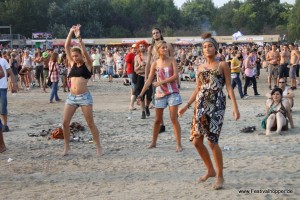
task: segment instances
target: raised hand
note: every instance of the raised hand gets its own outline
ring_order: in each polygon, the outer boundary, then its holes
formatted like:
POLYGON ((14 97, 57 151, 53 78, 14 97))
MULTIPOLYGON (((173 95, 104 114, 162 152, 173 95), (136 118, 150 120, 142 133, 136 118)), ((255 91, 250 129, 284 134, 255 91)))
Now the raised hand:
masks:
POLYGON ((76 38, 79 38, 80 36, 80 29, 81 25, 79 24, 75 25, 77 26, 73 26, 74 28, 74 33, 76 38))

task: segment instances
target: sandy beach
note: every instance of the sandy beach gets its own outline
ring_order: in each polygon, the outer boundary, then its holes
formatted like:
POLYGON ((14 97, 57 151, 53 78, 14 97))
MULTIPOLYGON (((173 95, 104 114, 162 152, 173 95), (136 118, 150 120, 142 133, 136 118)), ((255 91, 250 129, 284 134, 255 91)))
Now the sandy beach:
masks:
MULTIPOLYGON (((240 121, 234 121, 231 115, 231 103, 227 98, 227 107, 225 119, 219 143, 223 151, 225 184, 224 189, 216 191, 212 190, 213 178, 204 183, 198 183, 198 178, 204 174, 206 169, 193 144, 189 141, 190 125, 193 109, 188 110, 180 120, 182 131, 182 143, 184 150, 180 153, 175 152, 176 146, 173 130, 169 117, 169 111, 165 109, 164 116, 167 131, 159 135, 157 149, 145 149, 151 142, 154 117, 154 109, 150 109, 151 115, 148 119, 141 119, 141 112, 139 108, 133 112, 130 120, 128 120, 129 94, 130 87, 122 85, 122 79, 116 79, 111 84, 104 78, 88 84, 94 100, 94 119, 100 131, 101 141, 105 154, 98 158, 96 154, 95 145, 89 141, 91 135, 80 110, 75 113, 72 121, 80 122, 85 127, 84 131, 76 133, 76 137, 82 137, 83 141, 71 143, 71 154, 62 158, 63 140, 55 140, 44 137, 29 137, 27 133, 37 133, 43 130, 53 129, 61 124, 64 102, 49 103, 49 93, 45 94, 38 88, 13 94, 8 93, 8 125, 12 131, 4 133, 4 137, 8 150, 0 155, 0 199, 103 199, 108 200, 123 199, 127 200, 144 199, 281 199, 300 199, 300 164, 299 160, 300 148, 300 105, 299 101, 300 89, 294 91, 296 98, 292 114, 296 128, 290 129, 282 135, 265 136, 264 131, 260 126, 260 122, 263 117, 255 117, 260 113, 265 113, 265 94, 269 91, 266 82, 266 72, 262 69, 262 75, 258 82, 258 91, 262 96, 254 97, 253 88, 248 89, 249 99, 241 100, 236 87, 235 92, 241 115, 240 121), (246 126, 256 126, 256 131, 242 134, 239 130, 246 126), (285 190, 285 193, 275 194, 276 190, 285 190)), ((195 82, 182 82, 181 93, 183 100, 187 101, 195 86, 195 82)), ((58 96, 65 101, 67 95, 61 88, 58 96)))

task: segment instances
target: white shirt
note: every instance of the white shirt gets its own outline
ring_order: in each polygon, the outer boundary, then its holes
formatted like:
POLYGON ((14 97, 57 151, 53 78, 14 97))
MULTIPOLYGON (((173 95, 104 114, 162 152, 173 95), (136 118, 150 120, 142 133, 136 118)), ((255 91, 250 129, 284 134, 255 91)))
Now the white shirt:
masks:
POLYGON ((0 58, 0 66, 1 66, 5 76, 4 77, 0 79, 0 89, 7 89, 7 69, 10 69, 10 66, 6 59, 2 58, 0 58))

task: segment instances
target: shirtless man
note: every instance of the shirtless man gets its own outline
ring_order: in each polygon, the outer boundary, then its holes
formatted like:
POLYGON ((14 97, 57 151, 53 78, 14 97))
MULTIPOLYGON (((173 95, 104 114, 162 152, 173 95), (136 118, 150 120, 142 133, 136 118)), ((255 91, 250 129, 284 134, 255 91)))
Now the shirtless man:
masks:
POLYGON ((272 76, 274 79, 274 88, 276 88, 278 84, 278 71, 280 59, 280 55, 278 51, 277 52, 277 47, 275 43, 274 44, 273 42, 271 51, 268 52, 266 59, 269 63, 268 68, 268 79, 269 87, 270 91, 272 89, 271 85, 272 81, 272 76))
MULTIPOLYGON (((148 47, 148 55, 145 74, 145 81, 146 81, 150 72, 151 64, 159 58, 158 52, 156 50, 156 48, 154 48, 156 43, 162 40, 164 40, 160 29, 158 28, 153 28, 152 31, 152 42, 151 46, 148 47)), ((173 46, 169 43, 167 43, 168 50, 169 56, 175 57, 174 56, 174 50, 173 46)), ((162 122, 159 133, 165 132, 165 128, 163 120, 162 121, 162 122)), ((155 92, 152 93, 155 94, 155 92)), ((150 87, 152 87, 151 85, 150 87)))
MULTIPOLYGON (((136 98, 139 94, 140 94, 144 86, 145 80, 145 70, 147 58, 148 55, 146 49, 148 47, 148 43, 144 40, 143 40, 136 43, 136 46, 138 50, 138 54, 135 56, 134 63, 134 71, 136 72, 137 76, 137 83, 135 84, 135 88, 134 93, 136 98)), ((142 110, 142 115, 141 119, 146 119, 146 116, 150 117, 150 113, 149 106, 152 100, 152 87, 149 87, 145 94, 141 97, 140 101, 140 105, 142 110), (145 100, 145 95, 146 97, 146 103, 145 100)))
POLYGON ((295 47, 293 43, 290 43, 289 46, 290 52, 291 50, 290 57, 290 71, 291 85, 291 89, 293 90, 297 89, 296 86, 296 74, 298 78, 299 76, 299 64, 300 54, 298 50, 295 47))
POLYGON ((290 53, 288 49, 288 45, 286 44, 284 44, 282 48, 282 50, 280 54, 280 58, 279 75, 279 79, 284 78, 286 83, 287 80, 288 75, 289 77, 289 71, 288 64, 290 60, 290 53))

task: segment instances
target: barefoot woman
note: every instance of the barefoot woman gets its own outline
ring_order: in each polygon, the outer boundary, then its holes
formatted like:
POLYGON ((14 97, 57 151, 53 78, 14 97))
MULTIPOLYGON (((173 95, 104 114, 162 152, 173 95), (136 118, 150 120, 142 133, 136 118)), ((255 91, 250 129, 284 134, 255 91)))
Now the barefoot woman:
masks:
POLYGON ((71 85, 70 92, 67 98, 65 105, 63 116, 63 121, 64 143, 65 143, 63 155, 66 155, 70 149, 69 143, 70 135, 70 122, 77 108, 80 107, 86 120, 89 127, 93 136, 93 139, 96 144, 97 152, 98 156, 102 154, 102 148, 100 143, 100 139, 99 132, 94 122, 92 111, 93 107, 92 108, 93 103, 92 96, 88 90, 87 83, 91 77, 92 63, 93 62, 87 51, 83 42, 80 36, 80 29, 81 25, 76 25, 71 28, 66 40, 65 49, 68 61, 72 67, 68 76, 71 81, 71 85), (79 42, 80 48, 70 48, 71 39, 73 34, 74 33, 79 42))
POLYGON ((240 115, 234 94, 231 86, 230 69, 225 61, 218 62, 214 59, 217 53, 218 45, 214 38, 212 38, 210 33, 203 34, 203 41, 202 46, 204 55, 206 59, 206 63, 199 66, 198 69, 198 76, 196 88, 185 106, 180 109, 178 113, 181 117, 194 101, 195 102, 194 113, 191 130, 191 138, 199 154, 205 163, 207 170, 206 174, 202 177, 201 177, 199 181, 205 181, 210 177, 216 177, 216 181, 213 186, 213 189, 221 189, 224 181, 223 174, 223 162, 222 153, 218 143, 218 139, 222 128, 226 104, 226 97, 222 91, 224 84, 225 84, 232 103, 233 110, 232 113, 235 120, 239 119, 240 115), (203 145, 204 136, 207 137, 209 145, 212 150, 217 170, 215 171, 208 151, 204 144, 203 145))

